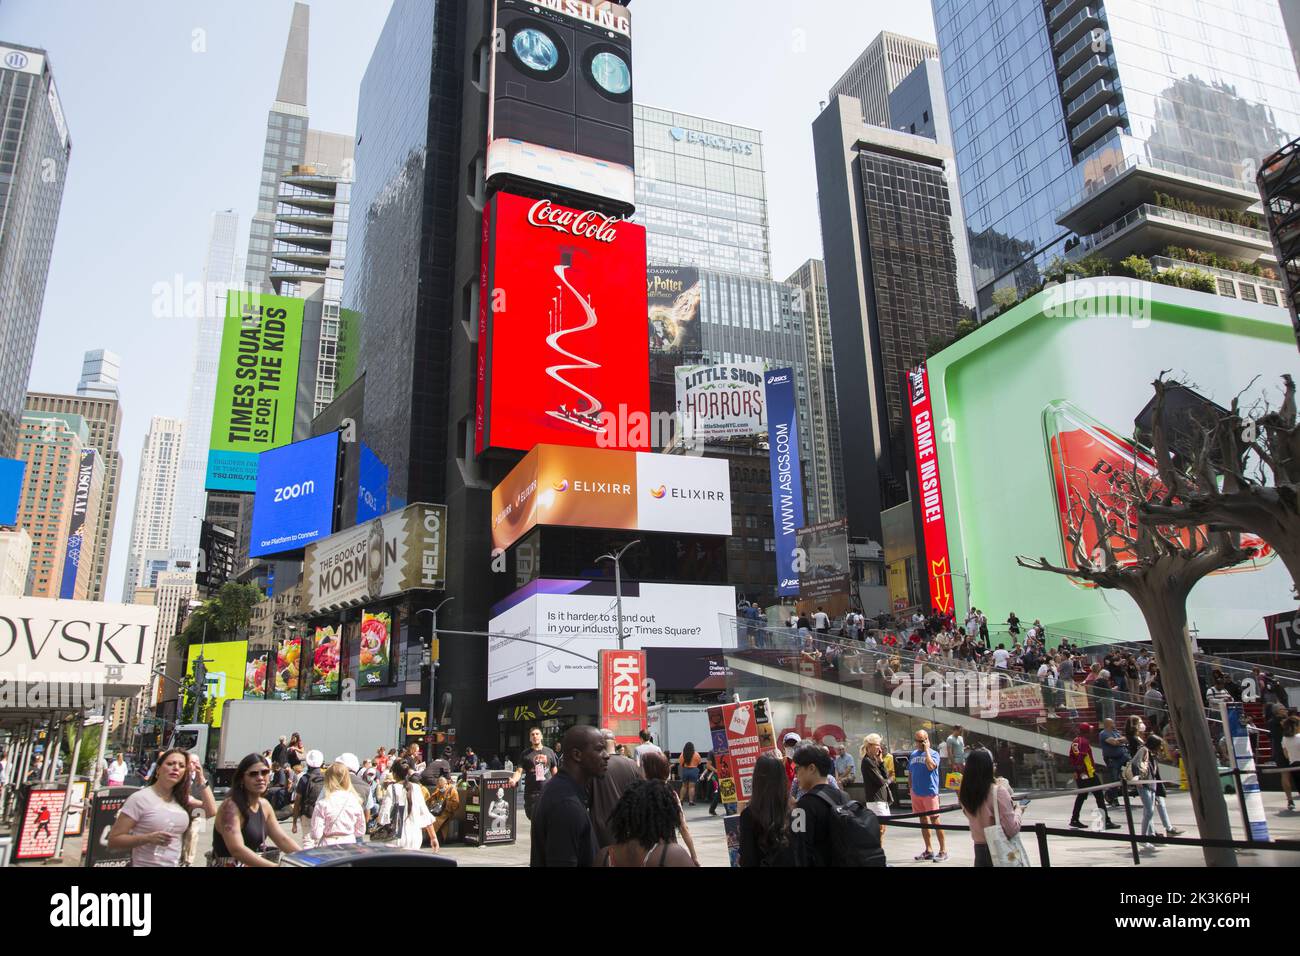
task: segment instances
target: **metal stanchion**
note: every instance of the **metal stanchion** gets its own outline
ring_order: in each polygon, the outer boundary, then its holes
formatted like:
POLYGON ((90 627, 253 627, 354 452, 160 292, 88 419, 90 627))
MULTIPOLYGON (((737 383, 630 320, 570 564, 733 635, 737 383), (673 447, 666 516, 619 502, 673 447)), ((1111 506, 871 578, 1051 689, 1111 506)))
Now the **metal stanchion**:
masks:
MULTIPOLYGON (((1128 829, 1130 837, 1134 837, 1135 833, 1131 801, 1128 789, 1127 783, 1121 780, 1121 789, 1128 829)), ((1130 840, 1130 844, 1134 865, 1140 865, 1140 857, 1137 840, 1135 838, 1130 840)))
POLYGON ((1253 829, 1250 822, 1245 797, 1241 772, 1234 754, 1233 759, 1232 774, 1242 818, 1246 841, 1252 844, 1256 842, 1253 835, 1253 829))
POLYGON ((1040 856, 1040 866, 1045 868, 1051 866, 1049 849, 1045 823, 1039 822, 1034 825, 1040 856))

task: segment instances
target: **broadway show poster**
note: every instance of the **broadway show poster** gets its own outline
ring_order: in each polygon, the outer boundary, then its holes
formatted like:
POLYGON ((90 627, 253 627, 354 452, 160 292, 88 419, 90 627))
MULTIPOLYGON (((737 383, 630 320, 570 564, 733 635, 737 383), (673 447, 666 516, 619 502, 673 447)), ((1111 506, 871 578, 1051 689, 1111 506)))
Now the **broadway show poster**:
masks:
POLYGON ((312 668, 310 686, 310 698, 317 699, 338 697, 340 683, 340 639, 339 628, 335 625, 316 627, 314 645, 312 653, 312 668))
POLYGON ((776 744, 769 699, 764 698, 709 707, 708 716, 714 747, 713 760, 719 776, 721 800, 728 815, 738 814, 747 804, 752 794, 752 782, 754 765, 763 753, 779 754, 776 744))
POLYGON ((245 666, 244 687, 244 699, 265 699, 267 691, 267 674, 270 652, 250 654, 245 666))
POLYGON ((358 687, 368 687, 386 685, 389 681, 389 666, 391 658, 391 614, 386 611, 379 612, 363 611, 360 640, 358 687))
POLYGON ((278 646, 274 688, 272 698, 278 700, 293 700, 299 698, 300 669, 303 639, 295 637, 280 642, 278 646))
POLYGON ((17 861, 21 861, 52 858, 56 852, 58 834, 66 793, 63 787, 33 788, 29 793, 24 809, 13 858, 17 861))
POLYGON ((701 352, 700 314, 701 288, 699 270, 691 267, 666 267, 652 266, 647 268, 647 289, 650 351, 661 353, 670 353, 691 356, 701 352))

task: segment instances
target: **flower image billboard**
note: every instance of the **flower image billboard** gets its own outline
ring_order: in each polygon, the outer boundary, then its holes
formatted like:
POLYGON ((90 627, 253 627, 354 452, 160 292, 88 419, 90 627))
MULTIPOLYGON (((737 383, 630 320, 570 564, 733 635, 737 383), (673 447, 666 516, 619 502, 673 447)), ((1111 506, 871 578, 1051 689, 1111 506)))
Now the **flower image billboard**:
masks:
POLYGON ((271 652, 250 652, 245 664, 244 687, 243 698, 248 699, 265 699, 267 694, 268 667, 271 652))
MULTIPOLYGON (((1267 400, 1276 409, 1282 400, 1282 375, 1300 376, 1300 362, 1286 309, 1127 279, 1105 278, 1049 287, 930 358, 927 365, 948 551, 968 565, 972 604, 1043 621, 1049 631, 1073 631, 1095 642, 1145 640, 1149 631, 1135 605, 1122 595, 1082 585, 1067 577, 1018 567, 1017 554, 1068 568, 1074 559, 1068 539, 1068 506, 1102 474, 1144 471, 1147 453, 1134 438, 1154 393, 1151 383, 1162 373, 1193 388, 1200 399, 1227 408, 1239 393, 1242 409, 1267 400), (989 468, 989 451, 1015 467, 989 468)), ((1285 566, 1265 547, 1253 560, 1202 580, 1187 597, 1188 621, 1194 621, 1201 640, 1265 640, 1264 617, 1295 603, 1285 566)))
POLYGON ((278 700, 295 700, 299 698, 301 658, 304 644, 300 637, 291 637, 279 642, 276 651, 276 663, 272 698, 278 700))
POLYGON ((503 449, 528 450, 540 443, 649 450, 649 351, 645 331, 646 229, 635 223, 595 212, 499 192, 485 210, 480 297, 476 450, 503 449))
POLYGON ((338 696, 340 687, 340 659, 341 637, 337 625, 315 627, 315 638, 312 651, 312 662, 309 696, 313 699, 333 698, 338 696))
POLYGON ((362 617, 359 646, 359 666, 358 687, 386 686, 389 682, 392 637, 391 614, 386 611, 375 611, 365 610, 362 617))
POLYGON ((227 309, 218 364, 205 488, 211 491, 256 492, 259 453, 287 444, 292 440, 304 306, 302 299, 233 291, 227 296, 227 309))

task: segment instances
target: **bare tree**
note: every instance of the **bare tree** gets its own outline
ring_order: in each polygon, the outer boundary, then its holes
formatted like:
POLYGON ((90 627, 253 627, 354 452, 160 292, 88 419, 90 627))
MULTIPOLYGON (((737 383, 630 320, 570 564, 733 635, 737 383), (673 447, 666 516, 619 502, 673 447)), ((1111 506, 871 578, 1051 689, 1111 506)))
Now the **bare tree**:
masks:
MULTIPOLYGON (((1231 827, 1221 785, 1213 742, 1204 712, 1187 629, 1186 601, 1193 587, 1206 576, 1248 560, 1255 552, 1242 546, 1236 533, 1199 526, 1181 529, 1158 525, 1142 512, 1150 501, 1169 501, 1168 491, 1155 475, 1141 471, 1135 459, 1132 473, 1112 472, 1104 476, 1071 468, 1066 513, 1066 566, 1056 566, 1043 557, 1033 560, 1017 556, 1019 566, 1067 576, 1104 588, 1122 591, 1134 600, 1145 619, 1159 663, 1166 700, 1187 771, 1198 829, 1205 839, 1231 839, 1231 827)), ((1236 856, 1232 849, 1204 849, 1207 866, 1236 866, 1236 856)))
POLYGON ((1240 395, 1234 398, 1228 415, 1203 413, 1193 422, 1198 433, 1180 449, 1170 439, 1171 423, 1167 421, 1166 401, 1171 389, 1182 386, 1165 379, 1163 374, 1153 384, 1156 395, 1151 433, 1156 467, 1167 494, 1141 503, 1140 512, 1165 524, 1182 527, 1206 526, 1237 530, 1266 541, 1283 562, 1300 594, 1300 428, 1297 424, 1296 385, 1291 375, 1283 375, 1284 399, 1276 411, 1261 401, 1246 413, 1240 409, 1240 395))

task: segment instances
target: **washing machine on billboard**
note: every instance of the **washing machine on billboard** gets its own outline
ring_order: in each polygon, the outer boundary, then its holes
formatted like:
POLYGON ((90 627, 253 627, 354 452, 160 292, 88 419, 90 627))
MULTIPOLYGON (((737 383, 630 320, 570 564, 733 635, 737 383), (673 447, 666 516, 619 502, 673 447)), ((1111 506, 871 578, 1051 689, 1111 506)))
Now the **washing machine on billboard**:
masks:
POLYGON ((536 184, 586 196, 613 212, 630 213, 634 206, 634 157, 630 20, 626 7, 615 3, 589 3, 578 0, 497 0, 493 50, 492 93, 487 170, 489 186, 536 184))

